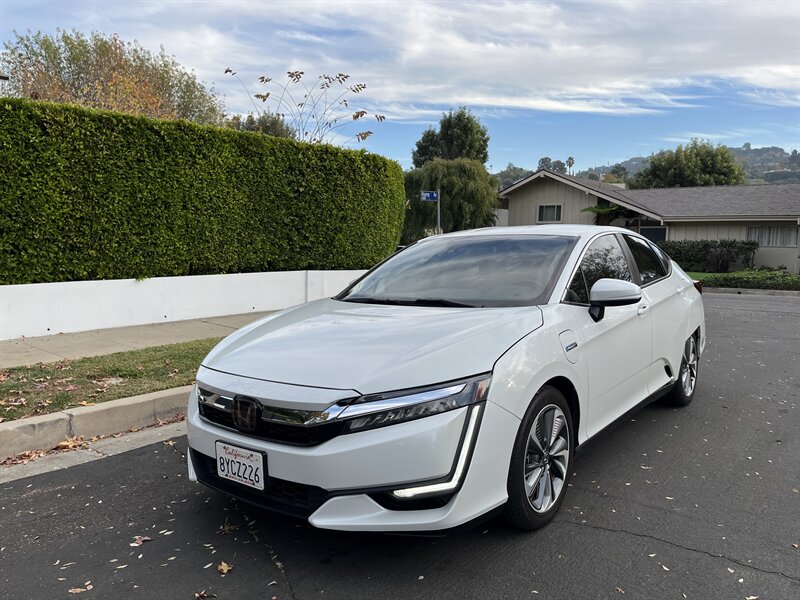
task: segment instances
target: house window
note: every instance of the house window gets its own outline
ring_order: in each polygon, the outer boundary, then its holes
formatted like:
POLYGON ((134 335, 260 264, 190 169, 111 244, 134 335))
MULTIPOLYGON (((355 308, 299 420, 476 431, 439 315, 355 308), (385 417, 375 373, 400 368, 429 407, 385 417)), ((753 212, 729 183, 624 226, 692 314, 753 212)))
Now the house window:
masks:
POLYGON ((538 222, 542 223, 553 222, 561 222, 561 215, 562 205, 539 205, 538 210, 538 222))
POLYGON ((667 230, 666 226, 641 226, 639 232, 640 234, 648 239, 653 242, 664 241, 667 237, 667 230))
POLYGON ((747 228, 747 239, 758 242, 760 247, 798 247, 798 228, 794 226, 757 226, 747 228))

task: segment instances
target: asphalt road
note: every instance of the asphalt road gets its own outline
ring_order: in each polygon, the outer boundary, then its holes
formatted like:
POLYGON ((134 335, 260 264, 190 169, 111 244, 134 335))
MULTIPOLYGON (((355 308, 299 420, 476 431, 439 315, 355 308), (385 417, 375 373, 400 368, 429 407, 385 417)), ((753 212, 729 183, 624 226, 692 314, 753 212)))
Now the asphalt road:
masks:
POLYGON ((252 509, 186 481, 183 438, 0 486, 0 597, 11 599, 89 598, 192 599, 201 591, 226 599, 275 598, 316 599, 497 598, 800 599, 800 394, 798 360, 800 345, 800 297, 705 295, 709 345, 701 364, 699 387, 693 404, 681 410, 652 405, 589 443, 573 463, 574 476, 563 509, 552 524, 536 533, 519 533, 496 519, 444 537, 424 538, 327 532, 252 509), (224 577, 215 569, 223 560, 234 568, 224 577), (132 547, 136 535, 154 538, 132 547))

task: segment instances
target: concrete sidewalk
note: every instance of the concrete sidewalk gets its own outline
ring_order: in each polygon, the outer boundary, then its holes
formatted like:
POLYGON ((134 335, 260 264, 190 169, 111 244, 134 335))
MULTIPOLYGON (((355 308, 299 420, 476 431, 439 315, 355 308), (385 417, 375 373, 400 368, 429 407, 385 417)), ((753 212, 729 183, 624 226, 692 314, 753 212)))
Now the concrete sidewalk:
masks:
POLYGON ((0 341, 0 369, 33 364, 54 362, 64 359, 74 359, 214 337, 224 336, 271 312, 254 312, 243 314, 109 329, 0 341))

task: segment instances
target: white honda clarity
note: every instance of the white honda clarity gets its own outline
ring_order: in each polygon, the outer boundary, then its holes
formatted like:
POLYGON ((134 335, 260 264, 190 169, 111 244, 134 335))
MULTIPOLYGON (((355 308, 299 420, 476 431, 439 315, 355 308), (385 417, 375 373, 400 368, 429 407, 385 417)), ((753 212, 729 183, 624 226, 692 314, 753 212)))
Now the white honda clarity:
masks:
POLYGON ((302 518, 319 528, 370 531, 431 531, 458 526, 498 509, 518 528, 537 529, 554 517, 565 497, 575 449, 625 414, 661 397, 676 405, 688 405, 696 390, 699 358, 705 345, 704 309, 700 289, 659 247, 630 230, 609 227, 548 225, 467 231, 426 238, 391 256, 334 297, 289 308, 255 322, 227 337, 203 360, 188 405, 188 469, 191 480, 271 510, 302 518))

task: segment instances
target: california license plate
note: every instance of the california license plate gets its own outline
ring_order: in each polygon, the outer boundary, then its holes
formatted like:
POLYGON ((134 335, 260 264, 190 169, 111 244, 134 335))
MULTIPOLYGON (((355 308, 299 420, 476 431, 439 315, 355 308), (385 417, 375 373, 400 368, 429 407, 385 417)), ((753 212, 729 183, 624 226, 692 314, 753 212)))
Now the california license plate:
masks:
POLYGON ((264 490, 265 471, 264 466, 264 457, 261 453, 217 441, 215 445, 217 472, 218 476, 258 490, 264 490))

